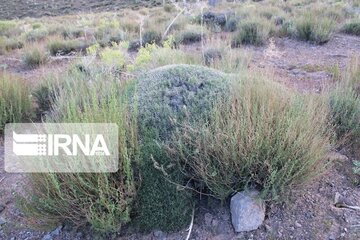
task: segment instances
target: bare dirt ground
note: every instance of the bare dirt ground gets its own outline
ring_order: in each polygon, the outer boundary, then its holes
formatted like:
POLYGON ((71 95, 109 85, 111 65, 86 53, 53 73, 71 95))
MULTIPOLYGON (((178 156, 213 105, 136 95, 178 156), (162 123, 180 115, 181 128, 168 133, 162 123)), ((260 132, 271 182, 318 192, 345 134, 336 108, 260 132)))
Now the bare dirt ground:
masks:
POLYGON ((80 12, 91 12, 116 11, 125 8, 131 8, 150 7, 162 5, 162 1, 158 0, 141 0, 137 1, 119 0, 104 0, 100 1, 96 0, 59 0, 55 1, 51 0, 2 0, 0 11, 0 19, 11 19, 28 17, 55 16, 69 14, 76 14, 80 12))
MULTIPOLYGON (((334 207, 334 201, 335 195, 340 195, 348 205, 360 206, 360 186, 355 186, 356 178, 352 171, 352 161, 360 158, 360 151, 353 153, 342 149, 341 153, 332 153, 334 163, 325 174, 306 186, 301 191, 293 192, 287 204, 268 206, 266 220, 261 228, 253 232, 235 234, 231 225, 229 210, 225 207, 217 207, 213 209, 201 206, 196 209, 194 224, 190 239, 202 240, 207 239, 320 239, 344 239, 355 240, 360 239, 360 211, 334 207)), ((273 39, 264 47, 246 47, 246 51, 252 52, 253 59, 249 67, 259 68, 273 71, 277 80, 289 87, 302 92, 319 92, 332 82, 332 66, 338 66, 343 71, 353 54, 360 53, 360 38, 339 34, 334 36, 327 44, 317 46, 291 39, 273 39)), ((0 239, 56 239, 92 239, 92 237, 84 232, 62 227, 50 233, 31 230, 25 226, 26 222, 21 212, 16 205, 17 194, 22 194, 22 187, 26 182, 26 175, 13 174, 5 173, 3 167, 3 148, 0 147, 0 225, 2 219, 6 222, 0 226, 0 239)), ((7 71, 17 74, 32 82, 40 78, 51 71, 63 71, 68 66, 69 60, 62 60, 54 61, 36 70, 30 70, 23 67, 21 61, 17 61, 17 52, 7 56, 0 56, 0 66, 7 66, 7 71)), ((123 236, 113 236, 117 239, 185 239, 187 234, 185 230, 180 232, 167 234, 158 230, 146 235, 138 234, 123 236)), ((194 44, 193 48, 200 51, 199 47, 194 44)))

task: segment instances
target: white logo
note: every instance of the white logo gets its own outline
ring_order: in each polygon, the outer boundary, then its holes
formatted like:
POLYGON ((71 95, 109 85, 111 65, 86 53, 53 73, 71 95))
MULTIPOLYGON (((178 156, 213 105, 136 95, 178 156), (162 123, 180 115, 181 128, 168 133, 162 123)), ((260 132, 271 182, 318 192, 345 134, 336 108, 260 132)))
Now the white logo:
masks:
POLYGON ((5 148, 4 165, 5 171, 15 173, 45 173, 49 172, 74 173, 85 173, 116 172, 118 169, 119 152, 118 137, 118 125, 111 123, 14 123, 12 124, 6 124, 4 144, 5 148))
POLYGON ((13 152, 18 156, 58 156, 61 151, 65 154, 69 156, 76 156, 80 149, 82 153, 86 156, 90 156, 101 155, 109 156, 110 154, 104 138, 101 134, 96 135, 94 142, 90 143, 90 134, 85 134, 82 138, 76 134, 71 135, 61 134, 18 134, 15 132, 13 132, 13 152))

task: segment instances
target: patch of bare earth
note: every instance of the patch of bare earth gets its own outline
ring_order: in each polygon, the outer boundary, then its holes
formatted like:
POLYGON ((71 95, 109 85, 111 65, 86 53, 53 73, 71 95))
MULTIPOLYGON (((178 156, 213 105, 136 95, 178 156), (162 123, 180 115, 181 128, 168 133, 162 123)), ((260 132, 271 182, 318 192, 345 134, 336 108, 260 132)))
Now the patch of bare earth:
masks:
POLYGON ((21 77, 29 82, 31 86, 35 86, 48 76, 54 74, 62 72, 66 70, 70 64, 76 58, 75 56, 61 57, 50 57, 48 63, 37 68, 30 68, 25 65, 22 60, 21 50, 17 50, 12 52, 5 55, 0 55, 0 71, 5 71, 17 76, 21 77))
MULTIPOLYGON (((260 229, 250 232, 236 234, 231 226, 230 215, 227 202, 222 207, 217 204, 200 204, 196 210, 195 217, 190 239, 202 240, 209 239, 302 239, 344 239, 355 240, 360 239, 360 211, 347 208, 340 208, 335 206, 335 196, 340 196, 341 201, 350 206, 360 206, 360 186, 356 186, 354 180, 355 176, 352 171, 352 161, 360 158, 360 151, 352 155, 345 151, 341 153, 333 153, 330 157, 334 159, 333 164, 326 173, 305 186, 301 191, 292 191, 291 197, 285 205, 268 205, 266 220, 260 229)), ((249 68, 258 68, 271 71, 275 74, 275 78, 287 86, 302 92, 319 92, 332 81, 331 67, 338 66, 343 71, 353 54, 360 53, 360 38, 338 34, 333 37, 328 44, 317 46, 291 39, 272 39, 263 47, 245 47, 246 51, 252 52, 253 59, 249 68)), ((0 229, 0 239, 10 239, 14 237, 18 239, 38 239, 47 234, 26 228, 22 213, 16 206, 16 194, 22 194, 22 186, 26 181, 26 175, 13 174, 5 173, 3 167, 3 151, 0 147, 0 204, 5 206, 0 215, 6 222, 0 229)), ((40 77, 43 73, 47 73, 60 66, 59 71, 67 64, 63 62, 59 64, 54 62, 36 70, 24 70, 19 63, 9 61, 4 58, 0 58, 0 64, 9 64, 8 70, 25 77, 31 81, 40 77)), ((183 231, 169 234, 157 231, 147 234, 132 234, 124 236, 113 236, 118 239, 185 239, 188 231, 183 231)), ((53 239, 91 239, 92 237, 82 232, 68 231, 65 226, 53 239)), ((198 45, 185 47, 190 50, 201 50, 198 45)))

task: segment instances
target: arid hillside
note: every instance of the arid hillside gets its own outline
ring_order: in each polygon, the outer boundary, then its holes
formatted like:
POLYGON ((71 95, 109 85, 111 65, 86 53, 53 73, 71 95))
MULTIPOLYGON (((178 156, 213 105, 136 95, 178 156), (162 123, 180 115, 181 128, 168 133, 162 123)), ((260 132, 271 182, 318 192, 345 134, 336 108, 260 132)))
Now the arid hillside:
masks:
POLYGON ((152 7, 162 5, 162 0, 143 0, 139 1, 135 0, 100 0, 102 1, 94 0, 56 0, 58 1, 50 0, 4 0, 0 2, 0 19, 12 19, 28 17, 55 16, 69 14, 74 14, 84 12, 116 11, 125 8, 130 8, 137 9, 141 7, 152 7))

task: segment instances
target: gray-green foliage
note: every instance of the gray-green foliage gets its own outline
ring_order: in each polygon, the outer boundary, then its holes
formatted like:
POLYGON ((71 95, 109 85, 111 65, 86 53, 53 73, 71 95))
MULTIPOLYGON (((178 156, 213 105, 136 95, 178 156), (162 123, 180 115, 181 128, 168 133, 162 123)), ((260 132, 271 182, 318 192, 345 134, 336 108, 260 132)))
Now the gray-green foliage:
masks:
POLYGON ((175 123, 180 123, 185 120, 194 121, 208 117, 214 101, 219 94, 225 94, 227 86, 226 75, 220 72, 199 66, 185 65, 171 65, 153 70, 139 79, 138 86, 139 120, 139 132, 142 139, 140 168, 142 183, 138 193, 138 218, 140 226, 144 231, 159 228, 166 231, 180 229, 189 223, 193 201, 191 193, 170 182, 186 185, 185 177, 164 150, 163 143, 170 139, 173 132, 175 123), (157 165, 156 169, 153 164, 157 165))
POLYGON ((296 35, 300 40, 312 42, 316 44, 323 44, 329 41, 335 29, 336 23, 334 20, 328 17, 321 16, 317 16, 313 13, 306 13, 296 21, 296 35))
POLYGON ((146 77, 140 78, 138 87, 139 95, 139 116, 145 128, 155 128, 162 139, 167 139, 171 132, 174 120, 178 122, 187 117, 194 120, 198 119, 202 119, 207 116, 211 110, 211 105, 217 95, 222 94, 227 87, 226 75, 218 71, 199 66, 185 65, 171 65, 156 69, 146 74, 146 77))

